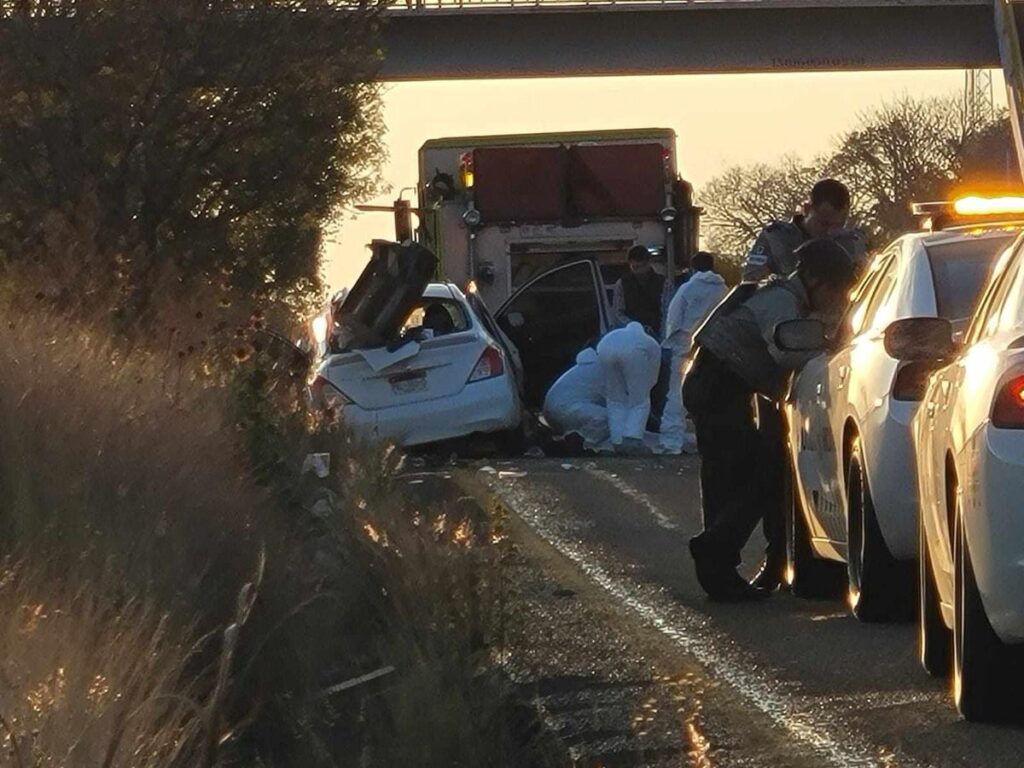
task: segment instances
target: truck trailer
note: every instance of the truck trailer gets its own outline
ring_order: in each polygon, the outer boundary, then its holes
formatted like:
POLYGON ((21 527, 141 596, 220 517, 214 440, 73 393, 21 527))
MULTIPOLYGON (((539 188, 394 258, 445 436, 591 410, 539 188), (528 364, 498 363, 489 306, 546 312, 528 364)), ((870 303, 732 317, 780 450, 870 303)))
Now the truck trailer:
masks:
POLYGON ((626 251, 638 243, 650 248, 658 271, 675 274, 698 248, 700 209, 693 205, 691 186, 678 176, 674 132, 669 128, 433 139, 425 143, 419 152, 419 241, 439 257, 439 277, 465 287, 472 283, 489 307, 499 307, 531 279, 557 266, 588 259, 598 266, 605 286, 611 287, 626 267, 626 251))

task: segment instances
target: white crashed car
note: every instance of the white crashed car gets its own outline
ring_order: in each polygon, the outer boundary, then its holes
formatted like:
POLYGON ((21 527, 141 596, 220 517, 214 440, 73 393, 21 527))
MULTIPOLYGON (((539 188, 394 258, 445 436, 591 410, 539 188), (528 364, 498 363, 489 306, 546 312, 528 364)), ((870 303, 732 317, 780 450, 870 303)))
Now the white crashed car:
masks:
POLYGON ((846 562, 849 605, 858 618, 868 621, 890 620, 909 613, 913 604, 914 564, 918 550, 915 464, 910 423, 920 404, 927 378, 938 360, 899 361, 890 354, 885 343, 885 330, 900 319, 914 317, 942 318, 960 328, 966 325, 993 263, 1020 230, 998 226, 974 226, 934 232, 918 232, 901 237, 876 256, 856 289, 841 328, 843 336, 838 346, 809 362, 794 380, 787 405, 790 448, 794 479, 793 508, 787 523, 789 560, 788 577, 796 594, 822 594, 834 580, 834 570, 826 561, 846 562))
POLYGON ((538 407, 552 381, 571 365, 577 351, 607 329, 607 309, 596 265, 578 261, 542 274, 518 290, 493 317, 475 292, 464 293, 452 283, 430 282, 436 260, 425 248, 392 245, 378 252, 342 304, 332 350, 320 363, 311 388, 314 402, 337 413, 359 435, 411 447, 480 433, 501 433, 519 428, 524 407, 538 407))
POLYGON ((917 452, 921 542, 920 647, 922 665, 935 676, 948 674, 951 645, 953 651, 954 695, 961 714, 969 720, 998 720, 1020 711, 1019 691, 1024 681, 1024 463, 1024 237, 1006 251, 993 272, 962 345, 950 340, 955 328, 930 326, 924 321, 908 321, 912 344, 905 353, 908 358, 960 346, 957 355, 931 378, 914 426, 917 452))

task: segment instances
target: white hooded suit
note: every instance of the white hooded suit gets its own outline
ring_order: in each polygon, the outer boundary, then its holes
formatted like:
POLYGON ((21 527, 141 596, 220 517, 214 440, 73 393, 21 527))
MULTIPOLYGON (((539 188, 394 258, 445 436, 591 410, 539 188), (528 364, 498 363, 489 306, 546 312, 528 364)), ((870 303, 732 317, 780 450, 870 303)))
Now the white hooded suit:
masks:
POLYGON ((658 379, 661 351, 660 345, 644 331, 643 327, 637 322, 630 322, 626 327, 612 331, 602 338, 597 347, 597 354, 604 381, 608 415, 608 425, 613 445, 621 445, 624 439, 644 440, 646 424, 651 410, 650 393, 658 379))

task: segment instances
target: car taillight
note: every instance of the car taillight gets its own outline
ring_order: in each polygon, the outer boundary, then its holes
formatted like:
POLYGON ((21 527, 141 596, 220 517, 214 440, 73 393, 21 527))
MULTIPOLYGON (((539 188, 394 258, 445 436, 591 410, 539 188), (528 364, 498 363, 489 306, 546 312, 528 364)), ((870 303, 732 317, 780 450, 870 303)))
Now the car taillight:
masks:
POLYGON ((492 346, 486 347, 468 379, 467 383, 471 383, 496 377, 504 374, 504 361, 501 352, 496 348, 492 346))
POLYGON ((1024 376, 1016 376, 1003 383, 996 396, 992 412, 992 423, 994 427, 1010 429, 1024 429, 1024 376))
POLYGON ((892 387, 892 395, 895 400, 904 401, 919 401, 923 399, 930 374, 935 370, 935 365, 929 361, 923 361, 904 364, 898 368, 892 387))
POLYGON ((310 385, 310 393, 313 404, 331 414, 337 414, 347 405, 352 404, 353 401, 325 377, 318 374, 310 385))

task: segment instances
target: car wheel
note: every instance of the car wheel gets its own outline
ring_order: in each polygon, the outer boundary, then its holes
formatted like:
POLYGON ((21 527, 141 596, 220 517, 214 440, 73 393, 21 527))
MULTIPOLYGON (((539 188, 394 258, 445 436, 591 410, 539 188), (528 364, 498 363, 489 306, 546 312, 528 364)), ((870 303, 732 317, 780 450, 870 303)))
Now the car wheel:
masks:
POLYGON ((987 722, 1004 720, 1012 713, 1011 685, 1007 684, 1009 653, 992 628, 982 604, 965 538, 959 498, 956 498, 956 527, 954 541, 955 598, 954 643, 954 696, 959 713, 968 721, 987 722))
POLYGON ((799 495, 791 475, 787 484, 786 525, 786 546, 787 564, 785 576, 786 581, 794 595, 804 598, 819 599, 828 599, 841 597, 844 584, 844 575, 841 563, 818 558, 814 554, 811 543, 810 534, 799 495))
POLYGON ((906 564, 896 561, 889 552, 877 521, 872 497, 865 472, 861 446, 858 440, 853 447, 848 473, 848 601, 853 614, 863 622, 877 622, 910 619, 913 613, 912 604, 913 575, 906 564))
POLYGON ((943 621, 926 536, 924 524, 919 523, 919 587, 918 591, 919 657, 922 666, 927 673, 934 677, 946 677, 950 672, 952 634, 943 621))

